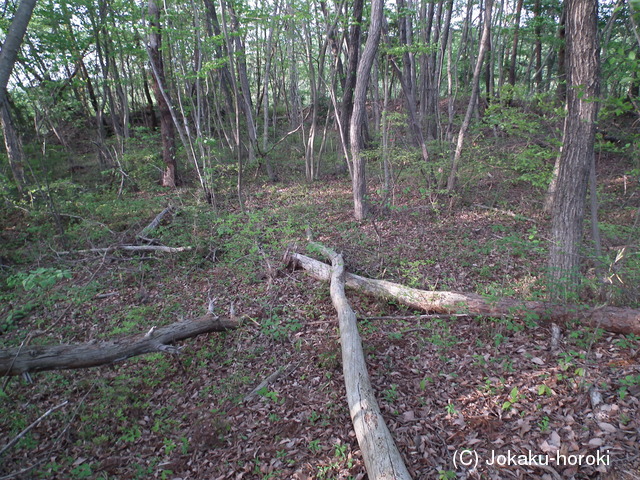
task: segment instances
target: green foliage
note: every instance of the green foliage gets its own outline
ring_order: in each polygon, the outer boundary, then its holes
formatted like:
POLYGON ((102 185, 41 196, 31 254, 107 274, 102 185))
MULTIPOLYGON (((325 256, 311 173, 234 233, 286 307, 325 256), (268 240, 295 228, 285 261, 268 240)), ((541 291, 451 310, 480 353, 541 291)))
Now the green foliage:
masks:
POLYGON ((546 433, 549 429, 549 425, 550 421, 548 416, 544 416, 538 423, 538 427, 539 427, 541 433, 546 433))
POLYGON ((454 404, 449 401, 448 402, 445 408, 445 409, 448 415, 452 416, 457 415, 458 412, 454 404))
POLYGON ((388 388, 383 391, 383 395, 386 402, 391 404, 395 402, 397 400, 398 396, 398 389, 397 391, 398 385, 396 384, 391 384, 388 388))
POLYGON ((7 285, 14 289, 17 285, 21 285, 26 291, 37 290, 48 290, 61 280, 71 278, 71 272, 67 270, 52 268, 41 267, 28 273, 26 272, 19 272, 7 278, 7 285))
POLYGON ((513 405, 521 400, 522 398, 520 394, 519 390, 517 387, 513 387, 508 396, 508 398, 502 405, 502 410, 510 410, 513 405))
POLYGON ((438 480, 454 480, 457 476, 456 472, 451 470, 439 470, 438 473, 438 480))
POLYGON ((546 189, 551 181, 553 170, 553 161, 559 153, 554 149, 544 148, 537 145, 530 145, 515 156, 513 170, 520 175, 516 179, 528 183, 536 188, 546 189))
POLYGON ((540 384, 537 389, 537 391, 538 395, 542 396, 544 395, 549 396, 553 395, 553 392, 549 386, 545 384, 540 384))
POLYGON ((640 336, 633 334, 629 334, 624 337, 620 339, 617 339, 614 343, 619 347, 625 349, 631 349, 637 347, 640 342, 640 336))
POLYGON ((308 447, 311 452, 315 454, 315 453, 319 453, 321 451, 322 447, 320 444, 320 440, 318 439, 314 439, 309 442, 308 447))
POLYGON ((72 478, 77 479, 82 479, 89 478, 93 475, 93 471, 91 465, 87 463, 81 463, 81 464, 72 469, 71 472, 72 478))
POLYGON ((261 321, 261 328, 264 333, 277 341, 279 341, 290 338, 292 334, 298 331, 302 328, 302 324, 298 318, 292 317, 281 318, 278 314, 273 313, 261 321))
POLYGON ((516 257, 528 257, 534 254, 543 255, 546 251, 545 244, 540 236, 536 226, 532 226, 528 231, 525 238, 516 232, 515 232, 500 238, 495 243, 500 249, 516 257))
POLYGON ((261 396, 270 400, 275 403, 280 403, 281 401, 280 397, 278 393, 278 392, 271 390, 268 389, 268 387, 262 387, 257 393, 261 396))

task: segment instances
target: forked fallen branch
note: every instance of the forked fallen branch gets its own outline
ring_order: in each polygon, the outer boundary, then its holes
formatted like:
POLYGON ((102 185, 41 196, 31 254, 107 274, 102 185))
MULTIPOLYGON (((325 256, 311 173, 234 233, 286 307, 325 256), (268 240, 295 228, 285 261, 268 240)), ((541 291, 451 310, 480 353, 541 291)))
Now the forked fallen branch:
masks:
POLYGON ((4 350, 0 350, 0 376, 13 376, 25 373, 50 370, 87 368, 121 361, 131 357, 153 352, 163 351, 177 354, 178 350, 172 343, 213 331, 221 331, 237 328, 238 322, 235 318, 218 317, 208 313, 196 319, 178 322, 159 328, 152 328, 147 334, 124 337, 116 340, 75 344, 40 346, 26 346, 4 350))
MULTIPOLYGON (((345 286, 381 298, 394 300, 412 308, 436 313, 451 314, 463 313, 490 317, 509 316, 532 319, 537 321, 561 323, 576 319, 595 327, 618 333, 640 335, 640 310, 607 306, 592 308, 574 305, 554 304, 537 301, 526 301, 508 298, 489 299, 477 294, 442 291, 429 291, 419 290, 383 280, 370 279, 346 272, 345 277, 345 286)), ((314 278, 328 282, 331 277, 331 266, 296 252, 286 252, 285 261, 290 265, 304 269, 314 278)))

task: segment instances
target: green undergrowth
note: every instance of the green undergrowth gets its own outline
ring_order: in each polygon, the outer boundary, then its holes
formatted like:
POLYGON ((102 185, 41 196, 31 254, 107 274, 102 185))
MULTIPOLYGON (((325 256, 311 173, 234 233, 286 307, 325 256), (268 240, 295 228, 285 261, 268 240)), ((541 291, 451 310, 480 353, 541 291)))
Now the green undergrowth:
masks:
MULTIPOLYGON (((143 334, 156 327, 204 314, 211 299, 215 314, 228 315, 231 305, 246 320, 240 330, 201 337, 182 344, 184 355, 151 354, 97 370, 38 373, 33 387, 15 378, 0 395, 0 430, 10 439, 72 391, 77 401, 73 407, 56 411, 43 426, 26 435, 12 451, 24 456, 52 447, 61 431, 73 455, 60 451, 32 472, 34 478, 174 478, 164 466, 193 452, 223 446, 230 429, 226 414, 240 406, 247 392, 284 365, 300 360, 310 350, 316 365, 323 370, 322 387, 338 396, 332 383, 339 374, 340 356, 333 314, 325 283, 312 288, 308 276, 286 271, 281 260, 287 248, 321 259, 319 253, 307 251, 306 229, 310 229, 315 239, 343 254, 348 271, 421 289, 474 291, 490 302, 505 296, 543 301, 552 287, 544 275, 548 250, 548 223, 540 211, 542 196, 557 154, 558 122, 548 112, 491 107, 484 123, 472 132, 462 160, 458 193, 450 196, 437 188, 438 175, 447 175, 447 146, 434 141, 435 168, 426 168, 416 151, 397 145, 390 151, 395 183, 391 193, 383 191, 380 155, 374 152, 368 160, 373 221, 356 222, 351 215, 352 195, 348 176, 324 177, 312 184, 291 180, 267 185, 260 176, 245 187, 245 211, 241 212, 232 188, 233 166, 224 163, 217 209, 203 201, 196 188, 160 189, 155 183, 159 156, 146 146, 123 156, 123 166, 131 175, 122 188, 112 171, 99 178, 67 177, 54 168, 67 161, 57 152, 37 172, 51 176, 22 199, 6 195, 0 215, 0 339, 4 347, 72 342, 94 342, 143 334), (156 245, 189 248, 179 253, 84 252, 80 251, 142 242, 135 237, 169 203, 175 208, 150 235, 156 245), (153 461, 133 455, 127 471, 108 465, 106 460, 143 443, 154 450, 153 461), (305 328, 327 327, 327 340, 316 353, 305 328), (207 435, 194 433, 190 425, 204 425, 207 435)), ((638 164, 629 161, 623 170, 628 173, 626 188, 619 176, 600 187, 603 258, 596 259, 587 236, 584 250, 583 295, 569 299, 577 303, 639 305, 640 267, 633 176, 638 164), (601 285, 595 266, 603 271, 607 284, 601 285)), ((366 341, 365 352, 391 372, 395 359, 384 351, 389 345, 403 348, 410 341, 442 362, 442 371, 417 381, 418 394, 425 395, 438 375, 456 381, 455 352, 466 342, 455 324, 469 319, 432 318, 398 323, 363 320, 358 324, 366 341)), ((474 364, 491 380, 519 373, 504 348, 542 330, 534 318, 478 318, 483 331, 475 340, 474 364)), ((580 384, 585 353, 603 337, 600 330, 576 326, 567 338, 568 352, 558 363, 562 382, 580 384)), ((413 314, 402 307, 348 291, 358 315, 413 314)), ((524 391, 493 380, 480 386, 497 397, 496 408, 506 413, 524 402, 524 391)), ((259 391, 258 400, 268 406, 281 405, 285 398, 275 386, 259 391)), ((404 395, 392 380, 381 391, 381 398, 392 407, 404 395)), ((636 336, 617 338, 616 348, 638 348, 636 336)), ((331 414, 312 411, 309 423, 333 422, 331 414)), ((621 397, 639 381, 630 376, 614 392, 621 397)), ((281 413, 270 412, 263 420, 276 427, 283 422, 281 413)), ((603 147, 612 155, 629 154, 633 147, 603 147)), ((541 386, 528 396, 545 398, 550 391, 541 386)), ((549 419, 539 416, 539 429, 549 429, 549 419)), ((309 451, 323 450, 319 442, 310 439, 309 451)), ((330 453, 341 460, 345 453, 338 445, 330 453)), ((446 413, 453 416, 459 406, 449 403, 446 413)), ((283 167, 289 163, 281 158, 274 165, 283 167)))

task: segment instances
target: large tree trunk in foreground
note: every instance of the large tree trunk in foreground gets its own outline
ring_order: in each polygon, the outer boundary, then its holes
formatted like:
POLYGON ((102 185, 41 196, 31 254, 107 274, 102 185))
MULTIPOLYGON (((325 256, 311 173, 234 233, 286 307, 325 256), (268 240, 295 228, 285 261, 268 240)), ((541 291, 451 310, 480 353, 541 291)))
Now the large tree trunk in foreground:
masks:
POLYGON ((94 343, 41 346, 26 346, 4 350, 0 350, 0 376, 12 376, 24 373, 51 370, 85 368, 114 363, 131 357, 153 352, 164 351, 175 353, 179 350, 169 344, 209 332, 238 328, 238 322, 234 319, 217 317, 209 313, 197 319, 174 323, 157 329, 153 328, 147 334, 125 337, 117 340, 94 343))
POLYGON ((594 155, 595 123, 598 109, 599 81, 599 51, 597 37, 597 0, 571 0, 566 2, 567 14, 567 41, 568 65, 567 116, 565 120, 563 141, 553 203, 549 267, 551 279, 554 283, 551 293, 556 299, 570 297, 576 294, 580 281, 580 266, 585 204, 589 173, 594 155))
MULTIPOLYGON (((425 291, 382 280, 371 279, 352 274, 346 272, 345 279, 346 286, 381 298, 392 299, 410 307, 422 310, 446 314, 461 313, 491 317, 502 316, 509 316, 561 323, 569 320, 578 319, 592 326, 618 333, 640 335, 640 310, 611 307, 585 308, 580 306, 555 304, 536 301, 526 301, 507 298, 491 299, 472 293, 462 293, 443 291, 425 291)), ((284 259, 288 262, 304 269, 312 276, 320 280, 329 281, 331 273, 330 266, 306 256, 289 251, 284 259)))
POLYGON ((360 338, 357 327, 356 316, 349 304, 344 292, 344 282, 345 274, 343 258, 331 250, 320 245, 312 244, 332 261, 332 267, 326 266, 330 275, 330 292, 333 304, 338 314, 341 343, 343 371, 349 409, 357 439, 362 452, 368 476, 371 480, 393 479, 397 480, 412 479, 406 467, 382 416, 369 379, 360 338))
POLYGON ((24 181, 23 158, 24 156, 20 137, 12 121, 7 98, 7 86, 21 45, 35 5, 37 0, 22 0, 17 9, 0 50, 0 123, 4 138, 10 165, 18 190, 22 192, 24 181))

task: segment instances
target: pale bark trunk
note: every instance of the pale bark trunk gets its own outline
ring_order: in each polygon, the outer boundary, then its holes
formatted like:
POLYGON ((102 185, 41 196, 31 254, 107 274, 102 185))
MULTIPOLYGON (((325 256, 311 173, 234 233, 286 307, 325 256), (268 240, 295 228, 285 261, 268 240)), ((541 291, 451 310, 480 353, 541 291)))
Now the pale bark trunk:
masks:
POLYGON ((25 181, 24 169, 23 165, 24 161, 24 152, 22 146, 22 142, 19 134, 15 127, 11 114, 8 100, 6 96, 6 89, 0 92, 0 124, 2 131, 10 167, 18 193, 22 193, 24 187, 25 181))
POLYGON ((341 342, 342 362, 348 407, 356 435, 363 457, 368 477, 373 480, 410 480, 411 478, 382 415, 373 391, 366 365, 361 339, 358 331, 356 315, 349 304, 344 291, 345 268, 342 256, 320 245, 312 244, 333 262, 330 271, 330 295, 338 316, 341 342))
POLYGON ((542 90, 542 54, 541 31, 541 27, 540 23, 541 19, 540 12, 540 0, 535 0, 534 7, 534 34, 535 38, 534 45, 536 71, 534 76, 534 80, 536 87, 536 92, 540 93, 542 90))
POLYGON ((523 4, 523 0, 517 0, 516 12, 514 29, 514 33, 509 70, 508 81, 510 85, 514 86, 516 81, 516 65, 518 49, 519 32, 521 13, 523 4))
POLYGON ((350 146, 350 124, 354 106, 354 91, 357 81, 357 74, 359 62, 361 28, 363 11, 363 0, 354 0, 353 10, 353 22, 350 28, 348 43, 348 61, 343 88, 343 92, 340 115, 340 120, 343 131, 342 136, 345 142, 344 149, 348 150, 350 146))
MULTIPOLYGON (((275 18, 277 18, 279 11, 279 5, 276 1, 274 13, 274 21, 269 28, 265 56, 265 68, 263 92, 263 132, 262 151, 266 152, 268 147, 269 107, 269 87, 271 75, 271 66, 273 55, 273 37, 275 25, 275 18)), ((265 167, 270 182, 276 182, 276 176, 269 155, 264 155, 265 167)))
POLYGON ((558 30, 559 45, 558 52, 557 90, 556 94, 557 98, 561 103, 566 101, 567 84, 566 71, 566 3, 564 3, 559 25, 558 30))

